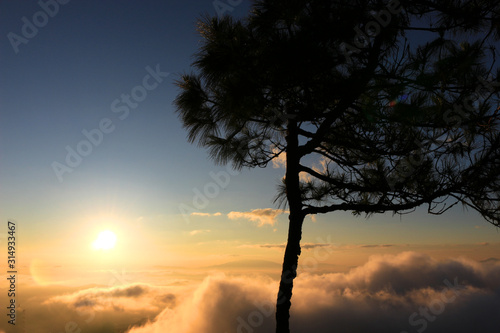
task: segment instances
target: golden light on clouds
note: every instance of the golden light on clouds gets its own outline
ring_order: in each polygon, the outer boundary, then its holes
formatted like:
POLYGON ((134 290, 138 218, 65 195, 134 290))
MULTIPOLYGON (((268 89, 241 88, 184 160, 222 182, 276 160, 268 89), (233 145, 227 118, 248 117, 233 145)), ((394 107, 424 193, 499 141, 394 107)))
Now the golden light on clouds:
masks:
POLYGON ((96 240, 92 243, 92 247, 96 250, 108 250, 114 248, 117 240, 116 234, 110 230, 106 230, 99 233, 96 240))
POLYGON ((276 217, 283 213, 287 213, 289 212, 279 209, 266 208, 264 209, 255 209, 251 211, 245 212, 239 212, 233 211, 227 214, 228 218, 232 220, 239 219, 246 219, 257 223, 259 227, 266 225, 274 226, 277 221, 276 217))

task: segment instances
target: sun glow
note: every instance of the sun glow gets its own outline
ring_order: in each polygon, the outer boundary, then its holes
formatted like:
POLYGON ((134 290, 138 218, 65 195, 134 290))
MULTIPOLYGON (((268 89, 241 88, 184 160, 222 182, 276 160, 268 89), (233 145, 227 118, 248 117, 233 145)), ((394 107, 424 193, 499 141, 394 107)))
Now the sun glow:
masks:
POLYGON ((114 232, 113 232, 109 230, 105 230, 105 231, 100 232, 96 240, 92 243, 92 247, 97 250, 108 250, 114 248, 117 238, 114 232))

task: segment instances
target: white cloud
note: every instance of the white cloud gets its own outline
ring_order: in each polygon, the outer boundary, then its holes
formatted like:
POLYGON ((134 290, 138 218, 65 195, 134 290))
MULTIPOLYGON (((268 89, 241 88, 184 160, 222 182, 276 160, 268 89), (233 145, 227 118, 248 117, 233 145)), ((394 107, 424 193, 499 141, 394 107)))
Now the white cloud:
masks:
MULTIPOLYGON (((426 255, 413 252, 405 252, 397 255, 373 256, 363 265, 344 273, 334 273, 318 275, 299 270, 299 275, 295 281, 291 312, 291 324, 293 333, 325 332, 378 333, 394 332, 399 333, 443 333, 497 332, 500 325, 500 260, 491 258, 482 263, 464 259, 436 260, 426 255)), ((173 285, 161 287, 144 284, 133 284, 107 288, 88 288, 81 290, 71 287, 54 286, 36 287, 23 286, 26 309, 20 316, 26 314, 26 331, 39 333, 64 332, 66 323, 74 323, 75 331, 89 332, 170 333, 270 332, 274 331, 274 310, 279 280, 268 277, 249 274, 245 276, 232 276, 218 275, 207 277, 198 285, 173 285)))
POLYGON ((175 296, 167 292, 161 288, 142 284, 130 284, 130 285, 106 288, 91 288, 82 290, 74 293, 52 297, 43 303, 48 305, 58 303, 67 305, 75 309, 80 308, 96 311, 152 312, 156 312, 164 308, 167 303, 170 306, 175 304, 175 296))
MULTIPOLYGON (((296 278, 291 314, 291 328, 296 333, 337 331, 357 333, 416 332, 436 333, 447 332, 462 333, 477 332, 496 332, 500 324, 500 264, 486 265, 462 259, 439 261, 422 254, 408 252, 393 256, 374 256, 364 265, 345 273, 315 275, 304 273, 296 278)), ((221 275, 207 278, 185 302, 174 309, 166 309, 151 323, 131 329, 129 333, 181 332, 185 333, 204 332, 208 333, 225 332, 272 332, 274 328, 274 304, 278 282, 265 277, 229 277, 221 275)))
POLYGON ((19 309, 16 328, 20 331, 43 333, 62 332, 123 332, 133 325, 143 324, 154 319, 158 314, 168 308, 175 308, 178 302, 177 295, 180 295, 174 287, 161 287, 144 284, 132 284, 114 287, 96 287, 77 290, 77 287, 65 287, 60 285, 44 286, 22 285, 23 292, 16 301, 23 305, 23 311, 19 309))
POLYGON ((269 319, 274 315, 273 297, 277 284, 268 278, 261 277, 257 279, 251 279, 239 277, 227 277, 223 274, 206 278, 193 294, 185 302, 175 309, 167 309, 160 314, 154 322, 146 324, 142 327, 132 328, 128 333, 141 333, 180 332, 187 333, 202 332, 206 333, 237 332, 244 325, 249 313, 256 312, 252 318, 259 322, 259 331, 272 332, 273 322, 269 319))
MULTIPOLYGON (((273 168, 277 169, 278 168, 285 168, 286 166, 286 153, 284 150, 280 155, 272 160, 273 166, 273 168)), ((279 153, 279 149, 275 147, 271 149, 274 154, 279 153)))
POLYGON ((253 222, 257 222, 259 227, 261 227, 265 225, 269 225, 273 226, 277 221, 277 216, 283 213, 287 213, 285 210, 267 208, 265 209, 256 209, 249 212, 234 212, 236 211, 231 212, 227 215, 229 219, 247 219, 253 222))
POLYGON ((191 216, 208 217, 216 216, 220 216, 223 215, 219 212, 211 214, 210 213, 194 212, 190 214, 191 216))
MULTIPOLYGON (((330 160, 323 156, 322 156, 318 158, 318 160, 311 165, 310 168, 316 172, 324 175, 328 173, 328 167, 329 163, 333 163, 330 160)), ((310 182, 317 179, 306 172, 301 172, 300 171, 299 176, 300 181, 305 182, 310 182)))
POLYGON ((212 232, 211 231, 211 230, 194 230, 189 233, 192 236, 199 234, 212 232))

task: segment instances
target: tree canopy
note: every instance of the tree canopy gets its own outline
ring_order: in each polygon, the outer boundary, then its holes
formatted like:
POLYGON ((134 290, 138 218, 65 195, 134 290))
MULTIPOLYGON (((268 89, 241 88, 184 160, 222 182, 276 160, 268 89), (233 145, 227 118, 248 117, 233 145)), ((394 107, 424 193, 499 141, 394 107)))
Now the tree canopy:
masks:
POLYGON ((290 227, 277 306, 278 332, 289 332, 288 319, 292 287, 300 253, 301 226, 305 215, 349 210, 356 214, 370 214, 386 212, 407 213, 425 204, 430 214, 440 214, 457 204, 472 208, 497 227, 500 222, 500 174, 496 168, 500 163, 500 95, 499 68, 496 63, 500 34, 500 1, 424 0, 409 1, 385 0, 260 0, 253 3, 252 12, 243 20, 205 16, 199 20, 198 29, 203 40, 193 64, 196 71, 182 76, 177 83, 181 90, 175 102, 180 117, 188 132, 188 139, 208 149, 211 157, 219 164, 232 163, 235 168, 265 166, 274 159, 286 153, 286 174, 277 196, 278 202, 288 205, 290 212, 290 227))

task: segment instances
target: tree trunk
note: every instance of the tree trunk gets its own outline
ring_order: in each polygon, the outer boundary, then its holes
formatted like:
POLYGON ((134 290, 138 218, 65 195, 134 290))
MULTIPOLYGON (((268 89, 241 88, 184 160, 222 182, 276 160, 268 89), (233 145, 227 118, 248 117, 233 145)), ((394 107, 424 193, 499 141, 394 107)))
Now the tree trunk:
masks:
POLYGON ((289 220, 289 229, 287 245, 285 252, 281 278, 277 300, 276 323, 276 333, 289 333, 289 312, 291 305, 291 301, 293 284, 293 280, 296 276, 296 272, 298 264, 298 259, 301 251, 300 244, 302 224, 304 217, 302 216, 293 216, 290 213, 289 220))
POLYGON ((289 227, 287 245, 285 251, 281 278, 277 300, 276 317, 276 333, 289 333, 289 314, 291 303, 293 280, 296 276, 299 255, 301 251, 300 244, 304 215, 302 211, 302 205, 299 178, 299 165, 300 157, 298 153, 298 138, 297 125, 294 120, 288 120, 288 126, 287 141, 286 172, 285 179, 287 200, 289 205, 290 212, 289 217, 289 227))

